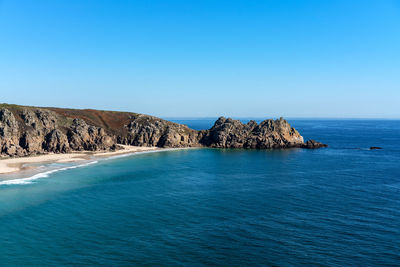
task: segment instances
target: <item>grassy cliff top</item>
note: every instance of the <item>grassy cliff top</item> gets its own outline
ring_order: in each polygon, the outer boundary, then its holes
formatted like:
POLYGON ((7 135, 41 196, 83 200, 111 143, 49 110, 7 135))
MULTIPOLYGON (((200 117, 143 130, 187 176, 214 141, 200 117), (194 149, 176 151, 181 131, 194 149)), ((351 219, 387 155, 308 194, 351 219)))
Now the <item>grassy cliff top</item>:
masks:
POLYGON ((124 125, 127 125, 134 117, 138 122, 142 121, 153 122, 160 120, 164 122, 168 125, 176 125, 175 123, 167 121, 148 115, 130 112, 112 111, 89 109, 73 109, 67 108, 45 107, 24 106, 12 104, 2 103, 0 105, 0 109, 5 108, 11 111, 15 115, 17 119, 21 120, 21 115, 24 110, 30 110, 34 111, 39 110, 48 110, 56 113, 58 118, 58 126, 69 126, 75 118, 83 119, 88 124, 103 128, 108 132, 116 134, 124 130, 124 125))

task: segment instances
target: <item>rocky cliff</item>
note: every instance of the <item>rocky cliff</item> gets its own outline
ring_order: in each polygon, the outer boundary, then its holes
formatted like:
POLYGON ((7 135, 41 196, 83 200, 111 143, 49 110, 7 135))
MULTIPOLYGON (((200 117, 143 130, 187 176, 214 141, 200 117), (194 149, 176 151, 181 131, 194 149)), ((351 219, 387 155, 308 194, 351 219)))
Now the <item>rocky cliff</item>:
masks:
POLYGON ((258 124, 254 121, 244 124, 240 121, 222 117, 217 120, 211 129, 199 131, 191 129, 186 126, 150 116, 136 113, 90 110, 83 110, 52 108, 42 108, 0 104, 0 156, 25 156, 50 152, 59 153, 66 153, 72 151, 87 151, 114 150, 119 148, 118 144, 141 146, 174 147, 199 147, 203 146, 221 148, 249 148, 262 149, 300 147, 307 148, 318 148, 326 145, 311 140, 304 143, 303 137, 283 119, 275 120, 266 120, 258 124))
POLYGON ((225 148, 253 148, 262 149, 281 148, 298 147, 304 144, 303 137, 295 129, 291 127, 287 121, 282 118, 278 120, 265 120, 258 124, 254 121, 251 121, 246 124, 244 124, 238 120, 234 120, 229 118, 220 117, 215 123, 213 127, 209 130, 204 132, 200 143, 210 147, 225 148))
POLYGON ((185 125, 175 123, 154 117, 145 115, 133 115, 129 117, 129 122, 123 126, 125 132, 118 135, 117 140, 118 143, 127 145, 144 146, 171 147, 186 147, 201 146, 199 140, 202 133, 189 128, 185 125))
POLYGON ((92 151, 101 150, 112 150, 117 148, 115 138, 105 132, 105 129, 91 125, 87 125, 84 120, 69 118, 47 109, 15 106, 10 106, 7 108, 0 108, 0 151, 2 155, 15 156, 24 156, 38 154, 42 154, 47 152, 62 153, 86 150, 92 151))

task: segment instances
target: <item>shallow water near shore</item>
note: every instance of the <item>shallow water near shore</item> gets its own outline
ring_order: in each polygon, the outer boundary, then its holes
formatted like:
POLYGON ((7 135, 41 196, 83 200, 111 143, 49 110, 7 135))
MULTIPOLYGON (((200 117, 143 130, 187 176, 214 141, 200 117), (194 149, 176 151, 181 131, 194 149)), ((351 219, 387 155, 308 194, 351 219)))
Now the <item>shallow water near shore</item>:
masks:
MULTIPOLYGON (((313 265, 350 266, 400 265, 400 121, 379 120, 288 120, 306 139, 311 138, 329 144, 329 148, 316 150, 296 149, 279 150, 191 149, 132 155, 97 162, 90 165, 49 173, 42 179, 29 180, 29 183, 0 185, 0 263, 5 265, 34 266, 71 264, 80 265, 222 265, 226 266, 263 265, 291 266, 308 264, 313 265), (372 146, 380 146, 383 150, 368 150, 372 146)), ((213 120, 177 120, 196 129, 210 128, 213 120)))

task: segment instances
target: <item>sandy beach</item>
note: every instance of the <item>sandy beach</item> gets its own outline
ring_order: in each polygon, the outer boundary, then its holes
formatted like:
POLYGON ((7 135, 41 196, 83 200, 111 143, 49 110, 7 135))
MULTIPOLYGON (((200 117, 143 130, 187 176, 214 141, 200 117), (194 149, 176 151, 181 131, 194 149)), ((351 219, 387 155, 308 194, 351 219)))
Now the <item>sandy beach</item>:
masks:
POLYGON ((147 151, 162 150, 162 148, 154 147, 149 147, 129 146, 123 145, 123 149, 115 151, 109 152, 76 152, 64 154, 55 154, 51 153, 43 155, 34 156, 17 158, 8 158, 0 160, 0 174, 13 173, 25 169, 27 165, 35 163, 52 163, 73 162, 85 160, 88 160, 95 157, 109 157, 129 153, 142 152, 147 151))

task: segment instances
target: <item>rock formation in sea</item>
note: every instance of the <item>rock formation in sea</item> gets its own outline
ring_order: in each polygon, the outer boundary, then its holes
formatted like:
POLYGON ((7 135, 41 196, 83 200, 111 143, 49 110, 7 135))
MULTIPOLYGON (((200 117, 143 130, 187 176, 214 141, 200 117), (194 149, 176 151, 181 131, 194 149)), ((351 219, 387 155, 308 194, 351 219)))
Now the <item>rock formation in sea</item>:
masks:
POLYGON ((311 139, 312 140, 309 140, 300 146, 301 148, 314 149, 325 147, 328 147, 328 145, 321 143, 311 139))
POLYGON ((202 136, 200 140, 200 143, 210 147, 223 148, 250 148, 263 149, 280 148, 299 147, 303 145, 304 143, 303 137, 298 133, 298 131, 291 127, 287 121, 282 118, 278 120, 265 120, 258 124, 253 120, 245 124, 239 121, 228 118, 220 117, 215 123, 213 127, 206 131, 202 131, 202 136))
POLYGON ((120 148, 119 144, 126 145, 166 147, 203 147, 226 148, 272 149, 296 147, 301 148, 318 148, 327 146, 321 143, 311 140, 304 142, 303 137, 282 118, 275 120, 270 119, 257 124, 254 120, 245 124, 237 120, 221 117, 217 120, 211 129, 198 131, 183 125, 147 115, 125 112, 52 108, 42 108, 3 104, 0 104, 0 156, 14 156, 18 157, 52 152, 57 153, 65 153, 73 151, 88 151, 115 150, 120 148))

